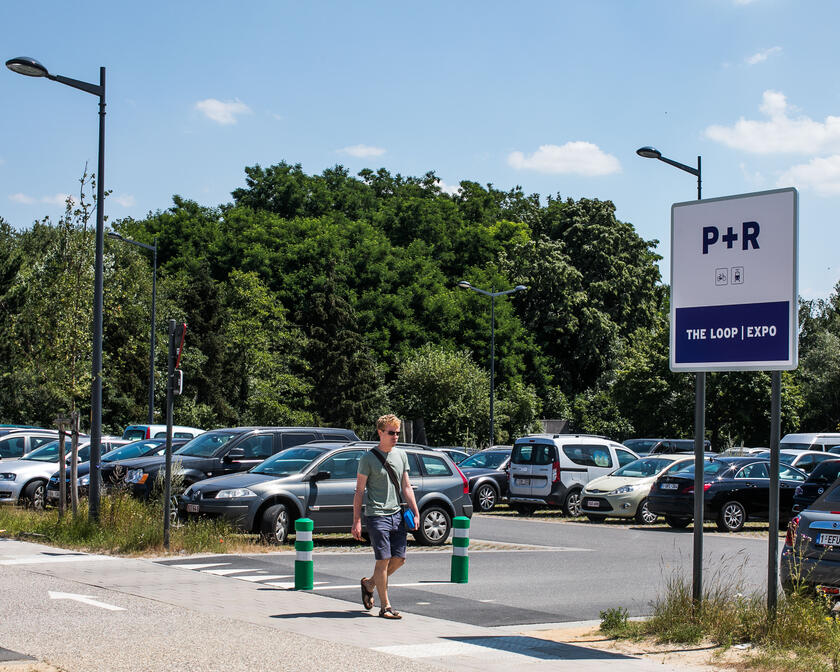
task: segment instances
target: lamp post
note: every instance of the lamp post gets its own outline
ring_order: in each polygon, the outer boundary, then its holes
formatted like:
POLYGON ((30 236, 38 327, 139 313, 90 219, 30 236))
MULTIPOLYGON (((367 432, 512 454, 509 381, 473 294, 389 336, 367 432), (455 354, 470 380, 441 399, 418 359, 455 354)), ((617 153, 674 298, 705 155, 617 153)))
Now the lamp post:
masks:
MULTIPOLYGON (((699 604, 702 597, 702 569, 703 535, 704 450, 705 418, 705 372, 696 372, 695 389, 695 449, 694 510, 693 583, 693 599, 695 604, 699 604)), ((656 159, 696 176, 697 180, 697 199, 701 201, 701 156, 697 156, 697 169, 662 156, 661 152, 653 147, 646 146, 635 150, 640 157, 656 159)))
POLYGON ((494 444, 494 359, 494 350, 495 298, 501 296, 511 294, 528 289, 523 285, 518 285, 514 288, 510 290, 496 292, 484 290, 473 286, 467 280, 462 280, 457 283, 458 287, 471 290, 482 295, 490 297, 491 301, 491 336, 490 359, 490 445, 494 444))
POLYGON ((156 335, 155 331, 156 319, 156 275, 157 253, 157 237, 154 238, 154 244, 150 245, 129 239, 116 232, 111 231, 106 235, 117 240, 149 250, 153 252, 153 286, 151 310, 150 352, 149 363, 148 417, 148 424, 154 424, 154 403, 155 353, 156 335))
POLYGON ((100 470, 101 436, 102 386, 101 376, 102 362, 103 258, 104 236, 104 155, 105 133, 105 67, 100 67, 100 81, 97 85, 49 73, 46 67, 33 58, 27 57, 17 57, 6 61, 6 66, 15 73, 31 77, 43 77, 94 95, 99 97, 99 132, 98 165, 96 176, 97 188, 97 203, 93 321, 92 384, 91 399, 90 464, 89 500, 89 520, 99 521, 101 475, 100 470))

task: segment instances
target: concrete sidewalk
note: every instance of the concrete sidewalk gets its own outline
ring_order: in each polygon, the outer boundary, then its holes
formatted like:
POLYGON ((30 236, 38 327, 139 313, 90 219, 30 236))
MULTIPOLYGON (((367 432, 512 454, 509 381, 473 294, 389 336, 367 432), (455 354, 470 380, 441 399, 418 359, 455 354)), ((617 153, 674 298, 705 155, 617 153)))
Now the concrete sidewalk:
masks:
MULTIPOLYGON (((152 560, 97 556, 0 538, 0 565, 4 574, 3 603, 0 607, 0 646, 47 661, 66 670, 234 670, 239 669, 340 670, 405 670, 452 669, 488 672, 517 670, 587 672, 609 669, 613 672, 675 672, 678 668, 618 653, 549 641, 532 635, 537 631, 570 626, 566 624, 486 628, 405 612, 402 621, 386 621, 346 601, 251 581, 235 581, 223 575, 191 570, 190 559, 184 556, 180 566, 162 565, 152 560), (49 593, 81 595, 113 606, 114 610, 68 599, 49 599, 49 593), (13 600, 31 600, 26 620, 16 622, 13 600), (38 624, 32 621, 33 610, 38 611, 38 624), (91 626, 99 634, 90 639, 91 626), (19 584, 18 594, 8 585, 19 584)), ((202 555, 201 564, 211 566, 213 561, 202 555)), ((216 556, 222 565, 226 556, 216 556)))

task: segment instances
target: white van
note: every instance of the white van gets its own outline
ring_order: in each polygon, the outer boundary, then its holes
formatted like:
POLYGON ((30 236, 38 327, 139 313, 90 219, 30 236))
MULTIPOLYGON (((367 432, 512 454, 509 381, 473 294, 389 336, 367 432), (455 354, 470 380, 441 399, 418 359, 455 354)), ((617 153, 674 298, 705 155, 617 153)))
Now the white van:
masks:
POLYGON ((796 433, 785 435, 780 441, 780 449, 793 449, 819 451, 827 451, 836 446, 840 446, 840 433, 796 433))
POLYGON ((520 513, 528 514, 541 507, 562 507, 567 515, 576 516, 581 514, 581 495, 583 487, 592 479, 609 474, 616 469, 638 459, 638 455, 621 444, 602 437, 586 435, 534 434, 517 439, 514 444, 509 465, 509 505, 520 513))
MULTIPOLYGON (((157 438, 166 438, 167 429, 167 425, 163 424, 137 424, 127 426, 122 436, 123 439, 133 440, 157 438)), ((205 430, 186 426, 181 426, 173 425, 172 432, 173 438, 193 438, 205 432, 205 430)))

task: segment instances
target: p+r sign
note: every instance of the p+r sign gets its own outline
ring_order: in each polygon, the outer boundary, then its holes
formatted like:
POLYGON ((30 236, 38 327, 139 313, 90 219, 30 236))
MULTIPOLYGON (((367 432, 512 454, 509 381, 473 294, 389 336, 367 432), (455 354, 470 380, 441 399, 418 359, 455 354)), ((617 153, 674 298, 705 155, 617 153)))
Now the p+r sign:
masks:
POLYGON ((673 371, 793 370, 798 365, 798 282, 798 192, 792 188, 674 204, 671 211, 671 331, 670 366, 673 371))

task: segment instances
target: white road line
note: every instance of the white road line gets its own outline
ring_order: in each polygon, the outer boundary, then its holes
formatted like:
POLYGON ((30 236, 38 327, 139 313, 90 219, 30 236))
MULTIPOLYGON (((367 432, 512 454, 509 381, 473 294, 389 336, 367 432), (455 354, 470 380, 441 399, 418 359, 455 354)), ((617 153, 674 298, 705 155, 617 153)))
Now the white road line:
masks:
POLYGON ((245 581, 254 582, 283 579, 287 578, 291 578, 295 575, 251 575, 247 576, 237 576, 232 578, 234 578, 245 581))
MULTIPOLYGON (((270 582, 261 585, 266 585, 274 587, 282 588, 287 589, 294 589, 296 583, 292 582, 270 582)), ((315 586, 321 585, 326 582, 313 582, 315 586)))
POLYGON ((224 562, 220 563, 209 563, 187 564, 171 564, 165 566, 180 568, 190 570, 200 570, 205 568, 226 566, 232 564, 229 562, 224 562))
MULTIPOLYGON (((450 585, 450 582, 439 582, 441 581, 429 582, 403 583, 393 583, 389 581, 388 586, 389 588, 396 587, 411 587, 424 586, 428 587, 432 585, 450 585)), ((344 585, 325 585, 317 589, 319 590, 332 590, 355 589, 359 589, 361 584, 357 583, 356 584, 344 585)))
POLYGON ((52 599, 64 599, 76 601, 88 605, 113 611, 121 611, 126 609, 121 607, 94 600, 91 596, 85 595, 48 591, 49 597, 52 599))
POLYGON ((9 557, 0 560, 0 565, 46 564, 87 561, 114 560, 111 556, 84 554, 62 555, 50 555, 38 554, 25 556, 9 557))
MULTIPOLYGON (((253 572, 262 570, 258 568, 252 568, 250 569, 209 569, 199 570, 203 573, 224 576, 240 573, 253 572)), ((241 578, 239 577, 232 577, 235 578, 241 578)))

